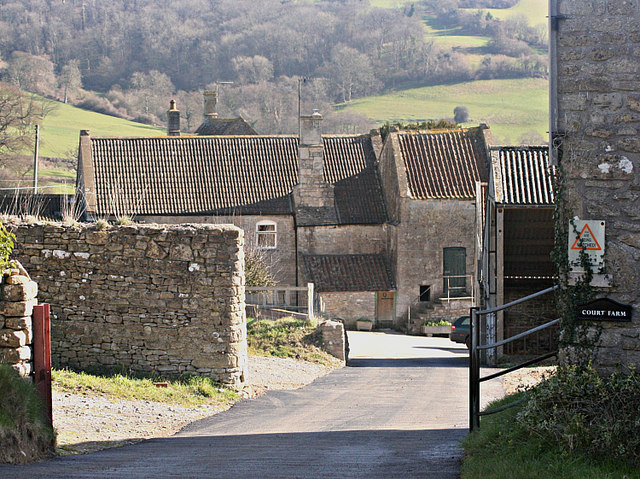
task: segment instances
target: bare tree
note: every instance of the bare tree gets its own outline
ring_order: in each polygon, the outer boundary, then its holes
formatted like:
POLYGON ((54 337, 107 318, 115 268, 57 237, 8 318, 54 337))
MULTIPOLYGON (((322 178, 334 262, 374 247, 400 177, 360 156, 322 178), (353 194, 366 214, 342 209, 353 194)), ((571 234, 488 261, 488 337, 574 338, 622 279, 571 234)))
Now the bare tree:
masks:
POLYGON ((82 87, 82 75, 79 66, 79 60, 70 60, 61 70, 58 80, 59 85, 63 92, 63 102, 67 104, 69 93, 74 93, 82 87))
POLYGON ((20 152, 32 146, 34 137, 34 126, 46 113, 43 105, 32 97, 28 97, 21 92, 19 88, 5 83, 0 83, 0 158, 20 152))

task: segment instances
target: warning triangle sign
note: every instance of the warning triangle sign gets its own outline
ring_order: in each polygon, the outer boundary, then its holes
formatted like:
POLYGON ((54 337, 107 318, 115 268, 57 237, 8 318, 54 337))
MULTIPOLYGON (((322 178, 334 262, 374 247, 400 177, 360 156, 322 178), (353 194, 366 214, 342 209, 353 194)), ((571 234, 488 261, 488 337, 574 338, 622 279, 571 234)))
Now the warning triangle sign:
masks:
POLYGON ((573 244, 571 248, 573 250, 581 250, 583 245, 585 250, 590 251, 601 251, 602 247, 601 246, 596 239, 594 234, 589 226, 589 224, 585 224, 582 230, 573 244))

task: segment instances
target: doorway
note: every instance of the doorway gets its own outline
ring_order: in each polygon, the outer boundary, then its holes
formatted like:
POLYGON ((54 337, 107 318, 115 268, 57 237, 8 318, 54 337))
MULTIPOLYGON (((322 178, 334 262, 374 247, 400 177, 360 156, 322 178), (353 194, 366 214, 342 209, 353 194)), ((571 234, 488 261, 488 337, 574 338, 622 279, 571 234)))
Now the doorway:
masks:
POLYGON ((445 296, 449 297, 464 296, 466 292, 466 248, 462 247, 451 247, 443 249, 443 291, 445 296))
POLYGON ((395 291, 383 291, 376 293, 377 300, 376 307, 376 322, 379 327, 392 327, 395 316, 395 291))

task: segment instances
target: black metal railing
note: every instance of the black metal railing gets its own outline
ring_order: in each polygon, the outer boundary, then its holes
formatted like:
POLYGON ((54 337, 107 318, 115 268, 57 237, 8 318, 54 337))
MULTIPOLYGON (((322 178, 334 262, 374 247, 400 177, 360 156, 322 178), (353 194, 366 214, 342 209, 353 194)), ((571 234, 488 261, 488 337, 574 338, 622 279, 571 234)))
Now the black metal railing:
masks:
POLYGON ((480 412, 480 383, 499 377, 524 367, 532 365, 558 355, 557 351, 542 355, 515 366, 484 377, 480 377, 480 352, 498 348, 560 323, 560 319, 556 319, 501 341, 484 345, 479 345, 479 330, 478 321, 479 317, 498 312, 538 297, 556 290, 559 286, 554 286, 511 302, 504 305, 480 311, 476 308, 471 308, 470 313, 471 318, 470 325, 471 346, 469 352, 469 394, 470 432, 480 424, 479 418, 483 416, 500 412, 520 404, 524 400, 518 400, 492 410, 480 412))

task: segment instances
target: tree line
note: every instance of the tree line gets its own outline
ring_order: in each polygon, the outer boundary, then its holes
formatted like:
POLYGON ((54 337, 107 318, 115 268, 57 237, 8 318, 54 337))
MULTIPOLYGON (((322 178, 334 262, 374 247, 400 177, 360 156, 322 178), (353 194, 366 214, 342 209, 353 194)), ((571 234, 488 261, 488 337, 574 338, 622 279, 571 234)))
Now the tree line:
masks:
MULTIPOLYGON (((333 104, 411 84, 433 84, 482 78, 545 75, 547 65, 530 47, 539 47, 544 41, 526 28, 458 9, 457 0, 424 0, 406 4, 403 8, 385 9, 371 7, 367 0, 329 0, 311 3, 289 0, 115 0, 0 0, 0 73, 3 80, 19 88, 68 101, 88 109, 148 123, 162 123, 170 98, 177 97, 187 131, 197 127, 202 117, 202 89, 214 88, 217 81, 232 81, 221 93, 220 115, 241 114, 259 131, 273 133, 296 131, 297 83, 304 78, 303 105, 329 112, 333 104), (436 16, 442 24, 462 26, 466 30, 492 36, 491 51, 479 69, 471 67, 463 54, 427 41, 418 11, 436 16)), ((329 114, 328 123, 336 132, 368 127, 366 120, 355 115, 329 114)), ((474 0, 491 7, 490 0, 474 0)), ((491 0, 503 3, 513 0, 491 0)))

